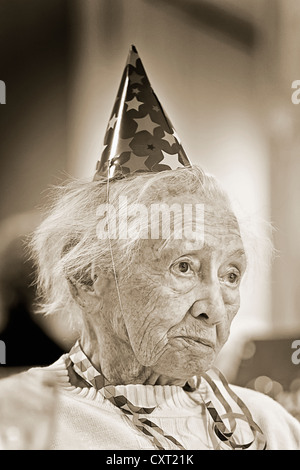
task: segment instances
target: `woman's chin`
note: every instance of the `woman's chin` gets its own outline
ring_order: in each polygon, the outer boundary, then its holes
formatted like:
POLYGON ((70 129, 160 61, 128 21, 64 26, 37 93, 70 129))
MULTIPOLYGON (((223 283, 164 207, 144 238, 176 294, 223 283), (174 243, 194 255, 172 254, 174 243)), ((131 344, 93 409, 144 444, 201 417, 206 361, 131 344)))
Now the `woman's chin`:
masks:
POLYGON ((215 357, 206 358, 199 361, 199 357, 197 360, 191 360, 187 363, 177 362, 179 363, 173 362, 171 366, 170 363, 161 365, 156 363, 155 371, 158 375, 162 385, 167 384, 167 380, 169 381, 168 385, 172 381, 174 385, 183 385, 193 377, 195 376, 199 377, 209 370, 213 365, 215 357), (161 382, 165 381, 165 383, 161 382))

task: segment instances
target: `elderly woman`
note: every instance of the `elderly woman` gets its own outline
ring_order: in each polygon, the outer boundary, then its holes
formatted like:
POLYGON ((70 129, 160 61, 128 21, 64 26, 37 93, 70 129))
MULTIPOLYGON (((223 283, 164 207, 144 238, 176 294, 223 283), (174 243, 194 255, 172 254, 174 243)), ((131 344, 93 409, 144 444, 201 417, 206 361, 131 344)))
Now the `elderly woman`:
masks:
MULTIPOLYGON (((247 259, 238 221, 233 212, 228 198, 214 178, 195 166, 183 165, 177 169, 165 168, 161 171, 129 172, 128 155, 124 155, 113 170, 125 168, 121 178, 115 173, 109 178, 98 169, 96 178, 89 182, 72 182, 61 189, 50 212, 34 235, 33 250, 39 269, 39 282, 45 299, 44 310, 49 314, 60 312, 69 317, 71 327, 78 331, 78 340, 69 353, 47 368, 31 370, 15 380, 32 381, 46 373, 46 382, 55 383, 55 400, 45 393, 36 402, 48 400, 54 410, 55 419, 44 446, 54 449, 300 449, 300 424, 273 400, 257 392, 228 385, 225 379, 214 367, 214 361, 228 338, 231 324, 240 307, 240 285, 247 266, 247 259), (151 216, 158 203, 165 212, 159 218, 151 216)), ((26 387, 15 382, 15 387, 22 388, 25 407, 26 387)), ((36 394, 36 387, 31 384, 30 396, 36 394)), ((36 438, 35 425, 30 431, 36 438)), ((110 162, 105 171, 115 166, 110 162)))

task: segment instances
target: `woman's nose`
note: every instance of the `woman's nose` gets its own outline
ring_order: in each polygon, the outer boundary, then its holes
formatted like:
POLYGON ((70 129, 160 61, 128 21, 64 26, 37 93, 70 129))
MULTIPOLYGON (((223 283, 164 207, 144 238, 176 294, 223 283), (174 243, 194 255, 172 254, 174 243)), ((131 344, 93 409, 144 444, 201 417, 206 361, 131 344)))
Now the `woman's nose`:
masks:
POLYGON ((194 303, 190 309, 190 313, 194 318, 198 318, 204 321, 208 324, 213 325, 219 323, 223 320, 226 315, 226 310, 220 288, 214 287, 207 292, 204 298, 198 300, 194 303))

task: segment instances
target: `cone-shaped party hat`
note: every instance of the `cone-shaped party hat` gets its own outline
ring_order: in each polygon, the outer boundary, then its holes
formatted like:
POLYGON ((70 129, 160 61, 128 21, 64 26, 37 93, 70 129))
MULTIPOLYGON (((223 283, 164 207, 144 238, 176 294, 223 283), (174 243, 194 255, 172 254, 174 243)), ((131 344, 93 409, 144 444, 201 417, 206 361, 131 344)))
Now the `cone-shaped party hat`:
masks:
POLYGON ((192 166, 182 147, 178 137, 171 123, 156 96, 151 86, 142 63, 135 46, 131 46, 127 61, 105 135, 104 142, 104 149, 98 162, 94 179, 96 180, 100 176, 107 176, 109 179, 133 173, 156 172, 173 169, 179 167, 192 166))

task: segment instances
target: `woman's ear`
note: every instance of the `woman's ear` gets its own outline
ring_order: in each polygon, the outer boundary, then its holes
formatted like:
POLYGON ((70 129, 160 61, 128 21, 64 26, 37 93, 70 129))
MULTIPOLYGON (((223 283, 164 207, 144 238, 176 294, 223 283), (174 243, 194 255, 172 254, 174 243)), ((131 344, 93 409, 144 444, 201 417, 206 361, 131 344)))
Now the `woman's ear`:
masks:
POLYGON ((71 277, 68 277, 67 279, 70 291, 73 298, 78 305, 83 308, 86 308, 89 304, 93 303, 95 296, 94 290, 92 285, 88 285, 81 282, 71 277))
POLYGON ((94 295, 99 298, 105 299, 107 295, 111 288, 111 282, 113 281, 113 277, 110 273, 106 273, 95 270, 93 274, 94 276, 94 284, 93 282, 94 295))
POLYGON ((69 288, 73 298, 77 303, 80 307, 84 308, 91 307, 95 304, 98 304, 100 299, 103 301, 105 298, 109 289, 111 278, 109 275, 99 271, 93 270, 92 277, 88 282, 81 282, 73 278, 68 277, 69 288))

